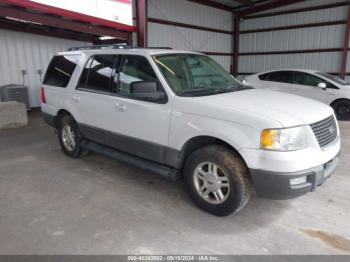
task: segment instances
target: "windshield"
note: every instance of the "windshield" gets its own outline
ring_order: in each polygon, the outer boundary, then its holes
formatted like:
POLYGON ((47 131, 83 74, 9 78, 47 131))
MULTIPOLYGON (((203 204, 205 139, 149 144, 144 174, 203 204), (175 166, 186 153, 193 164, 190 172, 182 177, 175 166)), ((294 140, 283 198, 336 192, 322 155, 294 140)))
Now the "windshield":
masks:
POLYGON ((248 89, 248 87, 243 86, 241 83, 228 73, 212 59, 204 55, 196 54, 172 54, 168 55, 162 55, 154 56, 154 59, 171 88, 179 95, 208 95, 217 93, 237 91, 244 89, 248 89))
POLYGON ((320 72, 316 72, 316 74, 325 78, 332 81, 336 82, 336 83, 344 86, 350 84, 344 80, 343 80, 336 76, 331 75, 326 73, 320 72))

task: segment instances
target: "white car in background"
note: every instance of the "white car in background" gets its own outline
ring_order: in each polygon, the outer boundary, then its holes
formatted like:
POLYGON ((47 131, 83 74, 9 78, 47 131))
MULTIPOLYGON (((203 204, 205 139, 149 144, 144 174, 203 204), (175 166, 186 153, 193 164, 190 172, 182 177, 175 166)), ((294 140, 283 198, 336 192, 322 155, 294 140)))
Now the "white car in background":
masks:
POLYGON ((325 103, 332 106, 338 119, 343 120, 350 119, 350 84, 340 78, 321 72, 313 70, 291 69, 278 70, 268 71, 248 76, 245 79, 245 84, 253 86, 255 88, 262 89, 266 89, 289 93, 306 97, 325 103))

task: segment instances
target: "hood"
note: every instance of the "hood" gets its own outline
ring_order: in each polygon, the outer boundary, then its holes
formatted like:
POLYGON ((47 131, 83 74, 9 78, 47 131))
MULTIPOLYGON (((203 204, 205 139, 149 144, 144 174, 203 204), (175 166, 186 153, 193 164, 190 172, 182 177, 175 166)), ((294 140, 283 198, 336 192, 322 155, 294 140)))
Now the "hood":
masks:
POLYGON ((241 116, 254 114, 259 116, 279 122, 282 127, 290 127, 300 125, 311 124, 317 122, 326 118, 333 114, 332 108, 325 104, 304 97, 273 91, 253 89, 208 96, 196 97, 191 98, 196 100, 196 106, 192 105, 184 108, 188 113, 205 114, 202 112, 208 112, 213 117, 219 117, 229 121, 233 119, 228 119, 232 115, 231 111, 240 112, 241 116))

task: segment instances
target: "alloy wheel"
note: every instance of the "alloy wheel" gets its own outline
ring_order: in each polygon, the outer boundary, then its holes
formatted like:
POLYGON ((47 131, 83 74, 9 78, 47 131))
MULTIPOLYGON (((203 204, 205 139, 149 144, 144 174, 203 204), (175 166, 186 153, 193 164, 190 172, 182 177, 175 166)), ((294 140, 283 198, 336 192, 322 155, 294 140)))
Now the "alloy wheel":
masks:
POLYGON ((75 134, 70 125, 67 124, 66 126, 65 124, 62 130, 62 140, 64 145, 67 150, 72 151, 75 149, 76 143, 76 139, 75 134))
POLYGON ((201 162, 195 169, 193 175, 194 184, 197 192, 201 198, 208 202, 212 204, 221 204, 226 200, 229 195, 230 191, 230 187, 228 177, 227 175, 219 166, 212 162, 201 162))

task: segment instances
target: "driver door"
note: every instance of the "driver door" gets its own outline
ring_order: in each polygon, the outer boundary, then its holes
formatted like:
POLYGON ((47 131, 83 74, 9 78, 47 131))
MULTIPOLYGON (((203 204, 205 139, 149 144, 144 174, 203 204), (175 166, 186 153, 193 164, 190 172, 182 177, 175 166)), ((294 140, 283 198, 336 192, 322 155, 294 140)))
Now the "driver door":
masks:
POLYGON ((327 89, 323 89, 319 87, 318 86, 319 83, 326 83, 324 80, 316 76, 303 72, 297 72, 297 70, 294 74, 294 84, 295 94, 305 97, 313 99, 324 103, 328 103, 328 94, 327 89))

